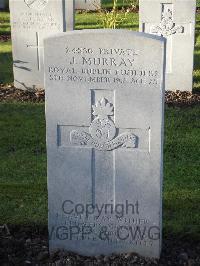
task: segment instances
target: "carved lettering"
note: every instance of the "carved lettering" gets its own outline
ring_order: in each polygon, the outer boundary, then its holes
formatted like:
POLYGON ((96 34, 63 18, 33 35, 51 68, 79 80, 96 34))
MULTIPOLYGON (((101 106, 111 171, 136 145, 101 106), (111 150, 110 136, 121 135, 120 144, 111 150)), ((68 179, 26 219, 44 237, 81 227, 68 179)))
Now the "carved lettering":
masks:
POLYGON ((132 67, 134 63, 134 59, 129 59, 121 58, 115 59, 117 58, 90 58, 82 57, 82 61, 81 64, 83 65, 94 66, 98 66, 103 65, 101 66, 106 66, 113 67, 111 66, 120 67, 122 66, 127 67, 132 67))
POLYGON ((38 30, 51 29, 60 30, 62 29, 62 25, 56 21, 51 13, 47 12, 36 11, 36 12, 31 11, 29 12, 21 12, 21 14, 17 17, 15 18, 14 16, 13 20, 12 25, 13 23, 13 28, 19 30, 19 29, 24 30, 31 30, 33 29, 38 30))
POLYGON ((134 49, 110 48, 71 47, 68 45, 65 49, 64 54, 67 54, 67 67, 55 66, 49 66, 49 72, 50 74, 49 79, 53 81, 72 82, 100 83, 132 84, 137 85, 150 86, 154 86, 158 84, 159 75, 160 75, 158 71, 153 69, 139 69, 135 61, 139 55, 139 52, 134 49), (93 55, 96 54, 95 58, 93 55))
POLYGON ((102 55, 111 55, 126 56, 135 56, 139 54, 133 49, 126 49, 118 48, 120 49, 116 48, 111 48, 107 49, 103 48, 99 48, 99 53, 102 55))

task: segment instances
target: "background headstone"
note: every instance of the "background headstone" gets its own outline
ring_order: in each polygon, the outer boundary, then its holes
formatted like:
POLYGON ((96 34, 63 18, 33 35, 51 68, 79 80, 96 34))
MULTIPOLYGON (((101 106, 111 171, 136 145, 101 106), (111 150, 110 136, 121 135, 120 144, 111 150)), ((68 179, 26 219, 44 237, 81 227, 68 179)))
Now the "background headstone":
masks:
POLYGON ((75 0, 75 9, 80 10, 78 9, 82 10, 80 9, 87 10, 96 10, 100 8, 101 6, 101 0, 75 0))
POLYGON ((47 141, 48 171, 49 222, 50 250, 52 251, 58 248, 74 251, 86 255, 109 254, 119 252, 137 252, 142 256, 159 257, 161 245, 160 235, 162 224, 161 220, 162 160, 163 125, 164 77, 164 61, 165 43, 163 38, 146 34, 120 30, 87 30, 67 33, 45 40, 45 79, 46 101, 47 141))
POLYGON ((0 0, 0 9, 5 9, 6 5, 5 0, 0 0))
MULTIPOLYGON (((69 10, 68 5, 68 0, 10 0, 10 14, 11 18, 12 40, 13 58, 14 80, 15 87, 23 89, 29 89, 44 88, 44 77, 43 54, 43 40, 44 38, 53 34, 73 29, 73 10, 69 10)), ((72 5, 73 1, 70 1, 69 5, 72 5)))
POLYGON ((67 32, 69 30, 74 30, 75 28, 75 0, 70 0, 72 1, 67 1, 65 6, 66 18, 66 28, 67 32))
POLYGON ((192 90, 193 76, 193 57, 194 49, 195 27, 196 0, 186 0, 182 1, 172 0, 140 0, 140 31, 166 37, 167 38, 166 67, 166 90, 175 90, 190 91, 192 90))

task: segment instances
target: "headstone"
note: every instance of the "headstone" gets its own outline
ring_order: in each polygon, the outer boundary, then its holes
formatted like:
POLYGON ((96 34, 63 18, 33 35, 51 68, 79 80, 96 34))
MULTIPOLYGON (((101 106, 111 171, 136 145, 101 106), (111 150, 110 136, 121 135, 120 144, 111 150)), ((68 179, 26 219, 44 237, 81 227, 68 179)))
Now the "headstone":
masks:
POLYGON ((101 0, 75 0, 75 9, 80 10, 96 10, 100 8, 101 8, 101 0))
POLYGON ((0 9, 5 9, 6 5, 5 0, 0 0, 0 9))
POLYGON ((194 48, 195 26, 196 0, 186 0, 182 1, 176 0, 140 0, 140 31, 166 37, 167 38, 166 67, 166 84, 165 86, 166 90, 173 90, 191 91, 193 82, 193 58, 194 48))
POLYGON ((165 39, 157 36, 120 30, 86 30, 66 33, 45 40, 45 79, 46 101, 47 141, 48 171, 49 218, 49 231, 50 251, 61 249, 77 252, 84 255, 92 255, 128 252, 136 252, 144 256, 159 257, 161 245, 161 236, 162 161, 164 80, 164 63, 165 39))
POLYGON ((60 33, 73 28, 73 9, 68 9, 69 5, 73 5, 73 1, 63 0, 10 0, 11 27, 12 31, 13 66, 14 72, 14 83, 15 87, 23 89, 29 89, 44 88, 44 76, 43 53, 43 39, 46 37, 56 33, 60 33))

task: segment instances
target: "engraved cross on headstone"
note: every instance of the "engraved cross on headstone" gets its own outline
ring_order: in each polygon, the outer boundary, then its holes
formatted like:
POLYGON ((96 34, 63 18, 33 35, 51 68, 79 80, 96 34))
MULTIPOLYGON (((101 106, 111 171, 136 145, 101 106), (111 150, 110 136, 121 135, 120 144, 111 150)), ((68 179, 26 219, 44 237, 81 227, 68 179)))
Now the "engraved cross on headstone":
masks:
POLYGON ((72 126, 74 127, 70 132, 70 142, 73 147, 92 149, 91 167, 92 185, 92 196, 91 201, 93 205, 95 204, 104 202, 106 198, 106 200, 115 204, 115 150, 120 148, 127 149, 132 149, 137 148, 138 142, 137 136, 133 133, 134 129, 121 129, 115 127, 114 118, 114 112, 115 112, 113 104, 109 102, 106 98, 102 97, 100 99, 96 100, 94 105, 92 105, 92 112, 91 123, 89 127, 72 126))
MULTIPOLYGON (((75 12, 75 0, 70 0, 72 1, 67 1, 66 12, 65 30, 74 30, 75 12)), ((36 43, 35 45, 31 44, 26 44, 27 48, 36 49, 37 65, 38 72, 39 71, 41 70, 42 62, 43 45, 41 45, 40 34, 41 33, 37 32, 35 33, 36 37, 35 42, 36 43)), ((43 38, 41 38, 42 40, 43 42, 43 38)))
MULTIPOLYGON (((184 34, 186 30, 186 27, 183 22, 182 25, 180 25, 176 24, 173 18, 173 4, 163 3, 161 6, 161 20, 159 24, 150 24, 149 27, 149 33, 158 35, 167 38, 166 51, 166 72, 170 74, 173 70, 172 61, 173 54, 172 56, 173 50, 173 40, 174 36, 181 34, 184 34)), ((148 23, 143 23, 143 32, 145 32, 145 24, 146 24, 148 28, 148 23)))
POLYGON ((155 26, 155 25, 151 27, 151 33, 159 35, 167 38, 166 51, 167 56, 166 69, 167 73, 173 72, 172 71, 172 37, 174 34, 183 33, 184 33, 184 27, 180 25, 176 25, 174 21, 173 20, 173 10, 171 5, 169 4, 162 4, 161 7, 161 20, 160 24, 155 26))
POLYGON ((43 46, 40 45, 40 41, 39 34, 40 33, 36 32, 36 45, 33 45, 27 44, 27 48, 29 48, 36 49, 37 61, 37 67, 38 71, 40 71, 41 65, 41 56, 40 49, 43 49, 43 46))

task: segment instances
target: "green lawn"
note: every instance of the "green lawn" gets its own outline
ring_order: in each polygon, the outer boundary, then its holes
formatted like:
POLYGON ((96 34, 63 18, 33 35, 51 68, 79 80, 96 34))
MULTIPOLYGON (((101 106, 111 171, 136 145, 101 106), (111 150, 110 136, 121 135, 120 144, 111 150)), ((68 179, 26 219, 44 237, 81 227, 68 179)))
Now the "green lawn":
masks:
MULTIPOLYGON (((118 8, 127 7, 131 6, 133 4, 138 5, 139 1, 140 0, 118 0, 117 2, 117 6, 118 8)), ((113 0, 101 0, 102 7, 105 8, 112 8, 113 6, 113 0)))
POLYGON ((191 233, 200 239, 200 229, 199 225, 200 217, 200 119, 200 105, 192 108, 166 108, 165 117, 165 134, 164 157, 164 227, 168 232, 185 233, 191 233))
MULTIPOLYGON (((44 104, 18 103, 0 103, 0 110, 0 194, 0 224, 6 223, 13 224, 47 224, 47 200, 46 177, 45 123, 44 108, 44 104)), ((194 236, 200 240, 200 230, 199 226, 200 216, 200 156, 199 152, 200 148, 200 124, 198 120, 200 116, 200 106, 189 108, 166 108, 165 119, 164 174, 164 232, 167 233, 194 236)), ((9 83, 13 81, 12 72, 11 42, 0 42, 0 82, 9 83)), ((194 90, 200 90, 200 15, 197 15, 194 78, 194 90)), ((76 15, 76 29, 91 28, 100 28, 101 26, 98 13, 83 13, 76 15)), ((4 12, 0 14, 0 34, 10 34, 9 18, 9 14, 4 12)), ((138 29, 138 14, 129 14, 121 27, 136 30, 138 29)))
POLYGON ((46 158, 45 135, 45 129, 44 104, 6 104, 0 103, 0 126, 1 130, 0 139, 0 192, 0 224, 8 222, 12 224, 25 223, 31 223, 31 220, 36 223, 44 223, 46 220, 47 209, 46 202, 47 197, 46 182, 46 158))
MULTIPOLYGON (((0 42, 0 83, 10 83, 13 81, 12 62, 12 53, 11 42, 9 41, 7 42, 0 42)), ((10 30, 9 13, 7 12, 0 12, 0 35, 10 35, 10 30)))

